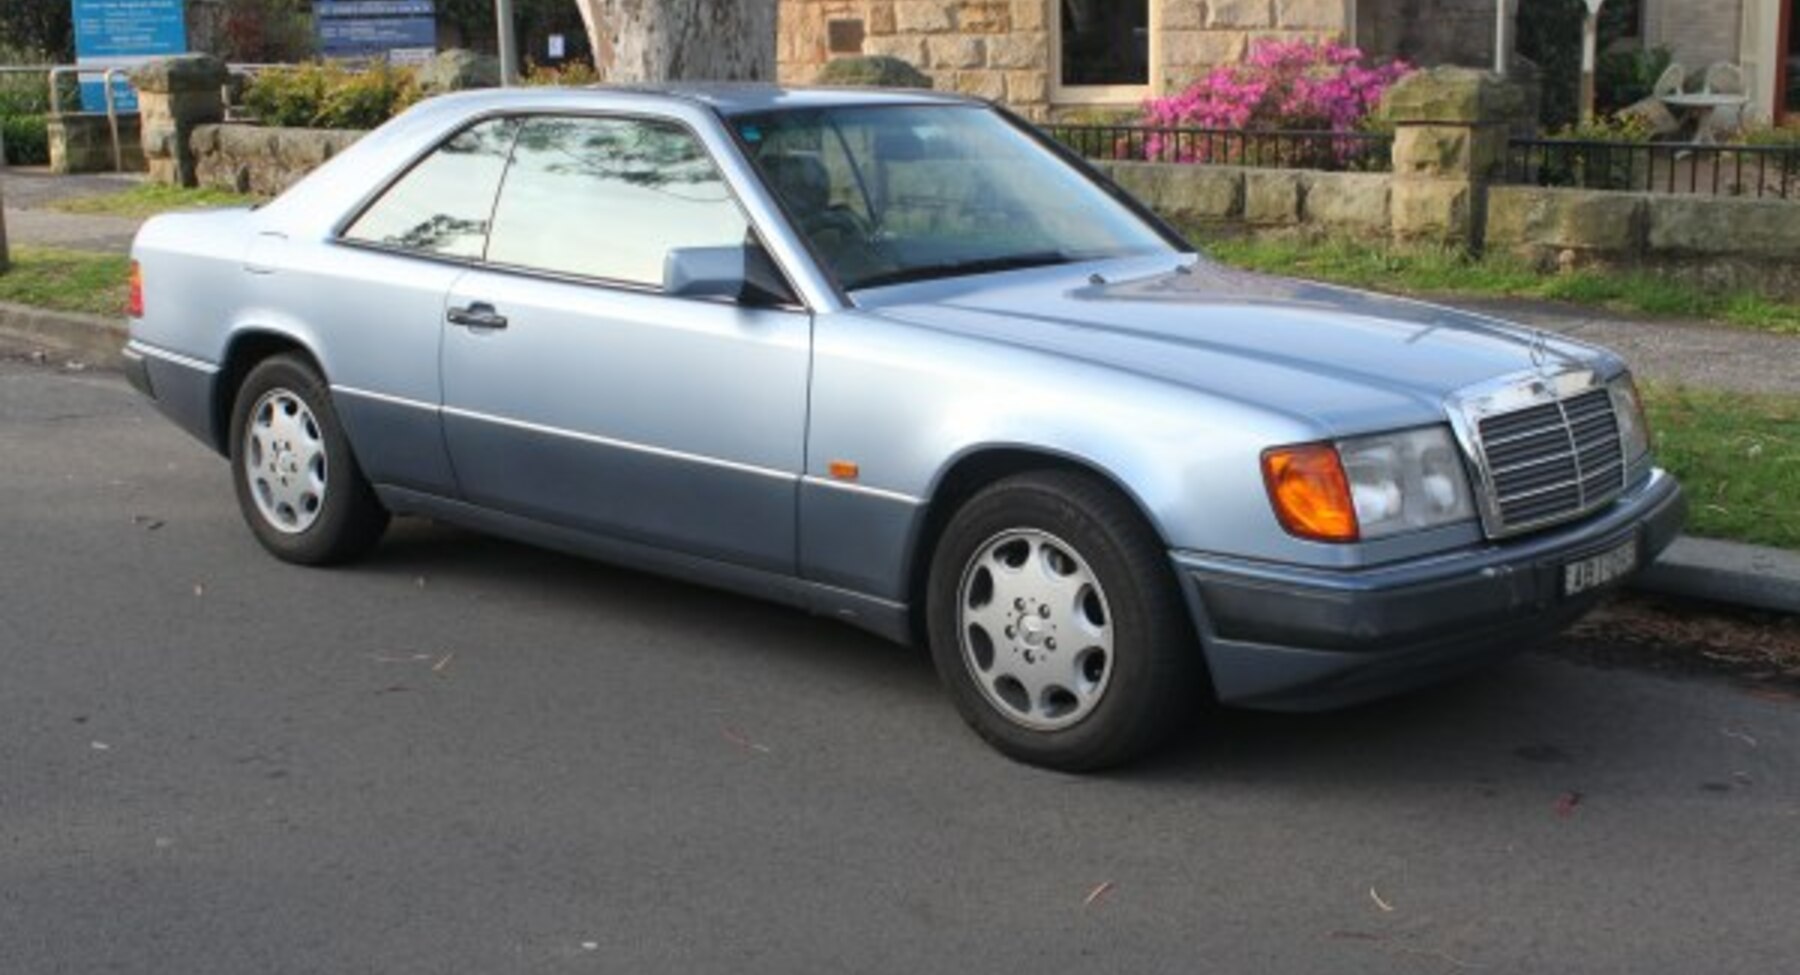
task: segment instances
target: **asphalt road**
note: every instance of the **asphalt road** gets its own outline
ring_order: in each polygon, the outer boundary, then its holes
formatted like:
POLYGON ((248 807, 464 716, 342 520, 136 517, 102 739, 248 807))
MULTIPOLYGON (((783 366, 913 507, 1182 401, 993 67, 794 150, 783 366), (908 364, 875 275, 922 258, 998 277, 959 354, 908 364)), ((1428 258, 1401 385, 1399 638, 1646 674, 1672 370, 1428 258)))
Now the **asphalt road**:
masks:
POLYGON ((1169 755, 1124 773, 1080 779, 1013 765, 978 743, 939 694, 925 657, 790 611, 418 523, 400 524, 372 562, 337 572, 287 568, 261 553, 237 518, 223 463, 161 420, 115 377, 0 362, 0 971, 11 973, 1005 972, 1769 972, 1791 970, 1800 948, 1800 705, 1705 681, 1678 681, 1530 653, 1472 680, 1353 712, 1311 717, 1229 714, 1201 728, 1169 755))

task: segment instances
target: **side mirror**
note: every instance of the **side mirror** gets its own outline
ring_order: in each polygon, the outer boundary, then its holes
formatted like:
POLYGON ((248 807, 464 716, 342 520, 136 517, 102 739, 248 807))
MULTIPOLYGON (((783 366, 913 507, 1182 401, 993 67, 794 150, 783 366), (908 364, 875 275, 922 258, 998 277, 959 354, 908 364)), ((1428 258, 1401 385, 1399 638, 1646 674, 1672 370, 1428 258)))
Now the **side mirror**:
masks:
POLYGON ((799 304, 798 299, 767 252, 758 244, 714 247, 674 248, 666 254, 664 269, 664 292, 670 296, 697 298, 724 298, 757 306, 799 304))

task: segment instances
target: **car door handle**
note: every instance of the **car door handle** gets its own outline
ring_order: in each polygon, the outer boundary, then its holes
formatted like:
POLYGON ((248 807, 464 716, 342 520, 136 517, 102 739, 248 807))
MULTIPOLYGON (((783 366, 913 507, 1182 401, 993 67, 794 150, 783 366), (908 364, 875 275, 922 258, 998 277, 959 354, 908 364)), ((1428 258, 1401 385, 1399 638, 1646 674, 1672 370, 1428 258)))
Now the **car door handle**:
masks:
POLYGON ((477 301, 464 308, 452 307, 446 312, 446 318, 449 323, 473 328, 494 329, 503 329, 507 327, 508 321, 506 317, 498 313, 492 305, 477 301))

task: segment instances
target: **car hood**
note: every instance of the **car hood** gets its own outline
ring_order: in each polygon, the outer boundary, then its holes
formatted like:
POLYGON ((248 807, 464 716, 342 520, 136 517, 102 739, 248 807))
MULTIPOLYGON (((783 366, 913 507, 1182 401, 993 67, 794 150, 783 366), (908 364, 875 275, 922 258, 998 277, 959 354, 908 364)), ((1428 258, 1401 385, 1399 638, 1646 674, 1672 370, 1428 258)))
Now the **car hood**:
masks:
POLYGON ((1443 419, 1445 399, 1459 390, 1504 376, 1540 369, 1586 368, 1608 373, 1622 367, 1607 352, 1500 320, 1411 300, 1231 269, 1208 260, 1184 257, 1174 270, 1168 259, 1065 266, 941 281, 863 293, 862 307, 869 313, 919 326, 986 338, 1090 362, 1313 420, 1338 435, 1443 419))

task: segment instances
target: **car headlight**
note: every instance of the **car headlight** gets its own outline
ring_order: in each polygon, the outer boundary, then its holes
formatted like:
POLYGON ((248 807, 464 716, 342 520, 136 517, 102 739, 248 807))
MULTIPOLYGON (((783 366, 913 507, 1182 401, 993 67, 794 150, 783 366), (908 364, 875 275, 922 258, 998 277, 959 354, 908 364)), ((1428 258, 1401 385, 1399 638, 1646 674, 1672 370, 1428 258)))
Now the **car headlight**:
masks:
POLYGON ((1629 466, 1647 455, 1650 449, 1651 435, 1640 395, 1630 374, 1626 373, 1610 382, 1608 387, 1618 424, 1625 463, 1629 466))
POLYGON ((1466 469, 1449 428, 1442 425, 1265 451, 1262 463, 1271 501, 1284 527, 1293 534, 1318 540, 1342 542, 1376 538, 1473 519, 1475 511, 1466 469))

